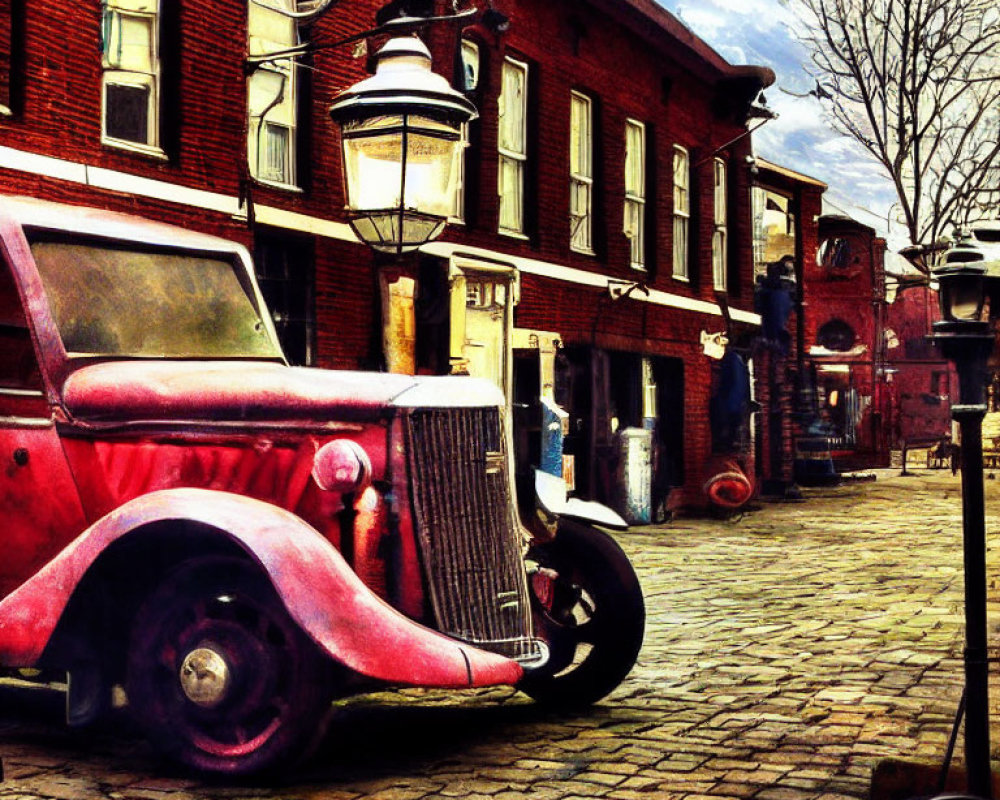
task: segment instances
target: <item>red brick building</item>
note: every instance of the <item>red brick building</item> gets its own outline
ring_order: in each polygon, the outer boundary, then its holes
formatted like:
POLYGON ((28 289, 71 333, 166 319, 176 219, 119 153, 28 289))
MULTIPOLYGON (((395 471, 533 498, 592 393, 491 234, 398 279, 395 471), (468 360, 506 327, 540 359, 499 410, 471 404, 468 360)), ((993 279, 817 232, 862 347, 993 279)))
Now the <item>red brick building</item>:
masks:
POLYGON ((892 395, 887 386, 888 366, 885 334, 887 311, 884 259, 886 244, 871 228, 847 217, 826 215, 818 220, 819 245, 816 257, 808 264, 805 275, 808 307, 806 333, 810 359, 813 365, 819 415, 829 430, 835 462, 839 472, 888 465, 890 453, 892 395))
MULTIPOLYGON (((461 199, 447 233, 413 259, 384 262, 357 243, 345 222, 338 135, 326 115, 332 96, 366 75, 364 51, 336 47, 247 69, 247 58, 309 42, 326 45, 370 28, 381 2, 306 0, 90 0, 76 3, 0 1, 0 190, 128 211, 238 239, 255 251, 262 285, 292 361, 329 367, 485 374, 502 381, 522 405, 544 398, 564 408, 567 451, 580 493, 650 516, 671 506, 704 504, 702 486, 721 458, 736 458, 750 476, 754 470, 744 397, 746 363, 760 323, 754 308, 749 121, 763 113, 755 99, 774 78, 768 69, 730 65, 651 0, 498 0, 470 26, 442 23, 425 33, 436 67, 476 103, 481 116, 470 125, 461 199), (726 359, 709 358, 703 343, 722 332, 730 343, 726 359)), ((446 14, 451 2, 416 3, 446 14)))
POLYGON ((759 274, 770 264, 787 263, 794 303, 785 328, 787 347, 783 350, 767 347, 761 357, 781 399, 767 404, 773 432, 766 474, 776 482, 827 478, 835 481, 838 472, 888 465, 892 440, 892 426, 897 414, 886 336, 888 310, 884 261, 885 243, 874 230, 848 217, 822 214, 825 183, 758 158, 755 243, 759 274))

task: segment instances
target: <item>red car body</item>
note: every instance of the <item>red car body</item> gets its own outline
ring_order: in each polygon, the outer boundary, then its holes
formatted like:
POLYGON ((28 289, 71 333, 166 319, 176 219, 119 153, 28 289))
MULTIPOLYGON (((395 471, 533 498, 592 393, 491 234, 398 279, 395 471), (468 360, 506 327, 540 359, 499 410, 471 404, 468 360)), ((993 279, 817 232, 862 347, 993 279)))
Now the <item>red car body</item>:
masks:
POLYGON ((266 575, 284 610, 315 646, 357 684, 369 682, 445 687, 515 684, 523 677, 523 663, 544 658, 543 648, 534 637, 522 559, 526 539, 513 506, 503 432, 504 398, 496 386, 467 378, 425 378, 369 373, 328 372, 285 365, 244 248, 231 242, 135 218, 24 199, 0 198, 0 350, 0 452, 5 543, 0 575, 0 667, 53 666, 70 672, 70 704, 83 719, 111 684, 125 681, 127 669, 106 656, 106 651, 130 649, 136 612, 156 584, 189 560, 213 554, 241 558, 266 575), (223 286, 239 286, 231 302, 254 323, 238 334, 253 339, 248 354, 226 350, 220 357, 185 351, 185 336, 176 337, 178 353, 150 340, 158 293, 186 324, 222 328, 208 303, 200 317, 188 309, 223 286), (131 276, 139 289, 94 288, 122 271, 145 269, 159 257, 180 258, 178 270, 207 264, 221 276, 218 286, 146 286, 147 276, 131 276), (476 569, 507 572, 506 584, 483 583, 462 566, 436 564, 432 541, 443 532, 464 548, 458 558, 476 569), (472 592, 495 620, 484 628, 442 607, 472 592), (451 443, 446 462, 412 456, 424 435, 422 425, 451 443), (456 523, 471 501, 494 521, 456 523), (479 535, 493 537, 492 552, 475 553, 479 535), (82 697, 74 698, 73 670, 82 675, 82 697), (112 315, 132 317, 119 331, 112 315))
POLYGON ((541 701, 562 706, 592 703, 617 687, 636 661, 643 635, 645 606, 635 573, 619 546, 565 498, 565 490, 540 494, 529 534, 515 509, 505 398, 496 385, 466 377, 420 377, 288 367, 243 246, 221 239, 115 213, 0 196, 0 502, 5 534, 0 570, 0 667, 57 670, 68 674, 68 720, 83 725, 109 709, 117 686, 153 743, 186 766, 233 775, 286 767, 318 740, 332 697, 392 684, 453 688, 511 684, 541 701))

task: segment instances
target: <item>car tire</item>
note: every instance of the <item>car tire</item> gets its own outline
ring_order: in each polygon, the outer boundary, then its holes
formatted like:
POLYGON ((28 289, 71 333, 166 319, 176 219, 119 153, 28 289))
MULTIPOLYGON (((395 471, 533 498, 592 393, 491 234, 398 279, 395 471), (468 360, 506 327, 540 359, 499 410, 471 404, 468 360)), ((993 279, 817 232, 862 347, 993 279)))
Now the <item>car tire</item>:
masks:
POLYGON ((236 558, 211 558, 181 564, 149 595, 134 621, 127 660, 126 692, 132 713, 153 744, 170 758, 196 770, 229 775, 269 772, 302 759, 319 739, 330 708, 331 693, 327 660, 288 614, 267 577, 251 562, 236 558))
POLYGON ((555 539, 530 549, 528 559, 538 565, 538 571, 531 576, 532 600, 537 635, 546 640, 550 651, 549 661, 541 667, 526 673, 518 687, 541 704, 564 709, 584 707, 604 697, 618 686, 634 666, 643 641, 645 620, 645 606, 639 581, 627 556, 609 535, 590 526, 561 519, 555 539))

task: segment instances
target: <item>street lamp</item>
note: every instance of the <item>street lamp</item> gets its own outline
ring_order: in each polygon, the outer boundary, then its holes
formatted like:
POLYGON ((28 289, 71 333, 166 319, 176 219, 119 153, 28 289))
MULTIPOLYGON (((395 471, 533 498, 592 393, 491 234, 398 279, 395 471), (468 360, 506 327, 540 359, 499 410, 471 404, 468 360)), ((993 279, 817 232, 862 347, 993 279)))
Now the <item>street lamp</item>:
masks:
POLYGON ((336 96, 330 109, 331 118, 341 127, 344 175, 349 223, 359 238, 375 250, 398 255, 415 249, 439 235, 453 209, 462 150, 465 146, 463 125, 478 116, 472 103, 449 85, 443 77, 432 72, 430 51, 417 37, 393 37, 377 54, 376 73, 336 96))
POLYGON ((958 423, 961 437, 961 455, 966 634, 965 663, 965 750, 969 794, 977 797, 992 798, 988 696, 986 560, 982 441, 982 421, 986 411, 985 392, 987 360, 995 342, 989 322, 982 319, 988 266, 1000 267, 1000 263, 987 264, 971 240, 961 239, 945 254, 944 264, 931 271, 938 283, 942 320, 933 324, 933 337, 946 358, 954 362, 959 380, 958 403, 952 405, 952 418, 958 423))

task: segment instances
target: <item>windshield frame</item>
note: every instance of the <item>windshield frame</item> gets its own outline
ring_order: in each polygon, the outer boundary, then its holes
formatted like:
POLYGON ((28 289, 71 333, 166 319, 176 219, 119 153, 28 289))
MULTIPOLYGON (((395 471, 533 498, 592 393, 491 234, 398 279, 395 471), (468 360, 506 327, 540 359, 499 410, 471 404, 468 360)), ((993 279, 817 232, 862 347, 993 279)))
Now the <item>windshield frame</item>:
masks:
POLYGON ((113 360, 157 361, 168 360, 193 361, 267 361, 287 364, 271 315, 255 278, 248 252, 240 244, 217 240, 224 246, 217 248, 205 248, 196 246, 174 245, 158 240, 148 240, 143 237, 130 238, 27 224, 22 229, 44 292, 52 325, 67 360, 76 364, 113 360), (162 254, 167 256, 223 262, 231 266, 233 275, 261 325, 265 342, 261 352, 249 353, 234 352, 203 354, 81 351, 67 349, 64 333, 60 328, 54 305, 55 298, 49 294, 53 288, 36 261, 34 247, 40 243, 64 244, 107 250, 128 251, 146 255, 162 254))

